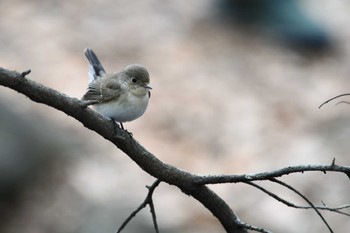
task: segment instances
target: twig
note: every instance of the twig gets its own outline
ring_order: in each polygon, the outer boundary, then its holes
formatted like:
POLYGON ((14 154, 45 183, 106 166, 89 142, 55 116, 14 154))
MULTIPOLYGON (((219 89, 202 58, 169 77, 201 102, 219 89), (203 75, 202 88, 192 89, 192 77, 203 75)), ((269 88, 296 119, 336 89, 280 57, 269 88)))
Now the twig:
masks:
POLYGON ((350 102, 348 101, 341 101, 339 102, 338 102, 334 105, 344 104, 346 104, 350 105, 350 102))
POLYGON ((243 182, 250 185, 262 191, 270 196, 276 200, 288 206, 289 207, 297 208, 301 208, 300 206, 296 206, 296 205, 290 202, 269 191, 263 187, 252 182, 248 182, 250 181, 246 182, 243 182))
MULTIPOLYGON (((327 210, 329 211, 338 213, 343 215, 348 216, 350 217, 350 213, 347 213, 339 210, 345 209, 349 209, 350 208, 350 204, 346 204, 341 206, 335 207, 319 206, 315 206, 317 209, 322 210, 327 210)), ((302 207, 305 209, 309 209, 312 207, 302 207)))
POLYGON ((155 208, 153 203, 153 199, 151 198, 150 197, 149 203, 148 203, 150 207, 150 211, 152 216, 153 223, 156 233, 159 233, 159 229, 158 227, 156 215, 155 208))
POLYGON ((328 223, 323 216, 319 211, 307 197, 297 190, 291 186, 286 183, 279 180, 275 178, 274 178, 269 179, 273 182, 277 183, 289 189, 297 194, 303 199, 312 207, 322 220, 325 224, 331 233, 333 233, 333 231, 331 227, 330 227, 328 223))
POLYGON ((158 178, 151 186, 146 186, 148 189, 149 190, 147 195, 145 199, 141 205, 134 211, 130 214, 128 218, 124 221, 117 231, 117 233, 120 233, 130 221, 133 217, 135 217, 138 212, 139 212, 148 205, 150 206, 150 210, 152 217, 155 230, 156 233, 159 233, 158 225, 157 223, 155 209, 153 203, 152 196, 155 189, 160 183, 161 182, 158 178))
POLYGON ((253 231, 264 233, 273 233, 270 231, 266 230, 262 228, 256 227, 246 223, 239 220, 238 222, 237 220, 238 225, 239 225, 243 228, 253 231))
MULTIPOLYGON (((313 207, 309 206, 299 206, 292 203, 284 199, 273 193, 261 186, 253 182, 247 181, 249 182, 243 182, 250 185, 260 190, 273 198, 278 201, 286 205, 286 206, 298 209, 313 209, 313 207)), ((327 207, 323 202, 324 206, 313 206, 317 209, 320 210, 324 210, 338 213, 343 215, 350 216, 350 214, 344 212, 339 210, 345 209, 349 209, 350 208, 350 204, 348 204, 336 207, 327 207)))
POLYGON ((331 165, 331 166, 335 166, 335 160, 337 159, 333 158, 331 165))
POLYGON ((349 176, 350 172, 350 166, 341 166, 337 165, 333 163, 329 165, 306 165, 292 166, 280 169, 274 171, 259 173, 252 174, 234 175, 220 175, 202 176, 195 178, 195 184, 198 185, 213 184, 232 183, 245 182, 250 181, 263 180, 267 180, 271 178, 282 177, 280 176, 288 175, 294 173, 302 173, 310 171, 319 171, 323 173, 327 171, 338 172, 343 173, 349 176))
POLYGON ((321 104, 318 108, 320 108, 324 105, 335 99, 337 99, 337 98, 350 95, 350 93, 344 93, 346 94, 341 94, 331 98, 321 104))
POLYGON ((30 68, 29 70, 23 71, 21 74, 21 75, 23 78, 31 72, 30 68))

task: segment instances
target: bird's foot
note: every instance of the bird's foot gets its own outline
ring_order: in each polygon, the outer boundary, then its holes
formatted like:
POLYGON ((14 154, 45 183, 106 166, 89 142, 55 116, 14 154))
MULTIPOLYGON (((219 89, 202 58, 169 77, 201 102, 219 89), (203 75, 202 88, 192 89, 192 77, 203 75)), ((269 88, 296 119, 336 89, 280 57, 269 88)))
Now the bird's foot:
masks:
POLYGON ((115 133, 117 132, 117 128, 120 128, 127 132, 132 138, 133 136, 133 134, 124 128, 123 124, 121 123, 123 122, 119 122, 119 126, 113 117, 112 119, 111 117, 111 121, 112 121, 115 133))

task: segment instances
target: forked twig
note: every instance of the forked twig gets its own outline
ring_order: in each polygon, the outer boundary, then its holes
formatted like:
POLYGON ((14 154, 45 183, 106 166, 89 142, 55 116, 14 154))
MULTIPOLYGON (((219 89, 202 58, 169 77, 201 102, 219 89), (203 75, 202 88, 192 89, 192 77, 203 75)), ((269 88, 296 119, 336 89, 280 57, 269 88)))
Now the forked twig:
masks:
POLYGON ((148 189, 149 190, 147 195, 145 199, 141 205, 134 211, 130 214, 128 218, 124 221, 117 231, 117 233, 120 233, 130 221, 133 217, 135 217, 138 212, 139 212, 148 205, 150 206, 150 211, 152 215, 153 222, 155 230, 156 233, 160 233, 159 232, 158 226, 156 218, 155 210, 152 198, 153 193, 157 186, 160 184, 161 180, 157 179, 151 186, 146 186, 148 189))
MULTIPOLYGON (((247 181, 249 182, 243 182, 250 185, 260 190, 276 200, 286 205, 286 206, 298 209, 311 209, 314 207, 308 206, 302 206, 296 205, 284 199, 270 191, 259 185, 253 182, 247 181)), ((314 206, 316 209, 321 210, 327 211, 334 212, 347 216, 350 216, 350 214, 342 211, 340 210, 344 209, 348 209, 350 208, 350 204, 348 204, 336 207, 329 207, 324 204, 323 206, 314 206)))
POLYGON ((287 188, 292 191, 298 195, 303 199, 312 207, 322 220, 325 224, 331 233, 333 233, 333 231, 331 227, 330 227, 328 223, 323 216, 310 200, 304 195, 300 192, 291 186, 275 178, 272 178, 268 180, 272 180, 270 181, 277 183, 287 188))

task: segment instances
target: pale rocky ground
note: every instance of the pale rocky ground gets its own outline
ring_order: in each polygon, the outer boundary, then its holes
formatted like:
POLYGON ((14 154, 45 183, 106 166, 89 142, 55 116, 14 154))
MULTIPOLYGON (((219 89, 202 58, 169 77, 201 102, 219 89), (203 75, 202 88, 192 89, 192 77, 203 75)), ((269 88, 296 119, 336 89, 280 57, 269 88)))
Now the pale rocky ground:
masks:
MULTIPOLYGON (((124 124, 137 140, 160 159, 179 168, 198 174, 236 174, 262 172, 298 164, 328 164, 336 157, 336 164, 349 165, 350 106, 329 104, 318 110, 323 101, 335 95, 350 91, 350 31, 349 2, 335 0, 303 1, 307 11, 323 25, 333 37, 336 48, 334 52, 310 56, 294 51, 262 33, 245 32, 219 17, 214 1, 204 0, 180 1, 109 1, 38 1, 0 1, 0 66, 19 71, 33 69, 29 77, 73 97, 82 97, 87 85, 87 62, 83 54, 84 47, 93 47, 108 71, 119 70, 131 63, 141 63, 148 67, 151 75, 152 97, 146 114, 136 121, 124 124)), ((77 232, 114 232, 125 217, 141 203, 146 194, 146 186, 155 179, 146 174, 125 155, 98 135, 86 129, 73 119, 49 107, 33 103, 25 97, 1 86, 0 99, 18 115, 23 116, 30 122, 39 122, 37 128, 45 126, 62 141, 66 141, 64 161, 26 193, 12 219, 3 224, 2 233, 25 232, 29 233, 54 232, 60 233, 77 232)), ((290 209, 251 187, 233 184, 212 186, 230 205, 243 221, 277 232, 328 232, 314 211, 290 209)), ((172 186, 161 184, 154 197, 161 232, 225 232, 207 210, 172 186)), ((349 203, 350 184, 345 175, 309 173, 288 176, 284 179, 304 193, 317 204, 324 202, 331 206, 349 203)), ((153 232, 149 210, 145 209, 124 232, 153 232)), ((335 232, 347 232, 350 227, 350 218, 332 213, 324 213, 335 232)), ((302 200, 284 189, 265 183, 268 188, 299 204, 304 204, 302 200)))

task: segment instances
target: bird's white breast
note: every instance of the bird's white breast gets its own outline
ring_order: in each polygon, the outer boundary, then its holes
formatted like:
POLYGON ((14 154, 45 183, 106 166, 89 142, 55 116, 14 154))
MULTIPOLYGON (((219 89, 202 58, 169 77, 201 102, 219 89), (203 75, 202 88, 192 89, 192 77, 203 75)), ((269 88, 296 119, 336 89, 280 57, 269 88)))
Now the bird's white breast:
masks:
POLYGON ((138 118, 143 115, 148 105, 149 97, 148 93, 145 95, 137 96, 129 92, 122 95, 116 100, 109 101, 105 103, 101 103, 94 105, 95 110, 105 117, 108 118, 112 118, 118 122, 125 122, 134 120, 138 118))

